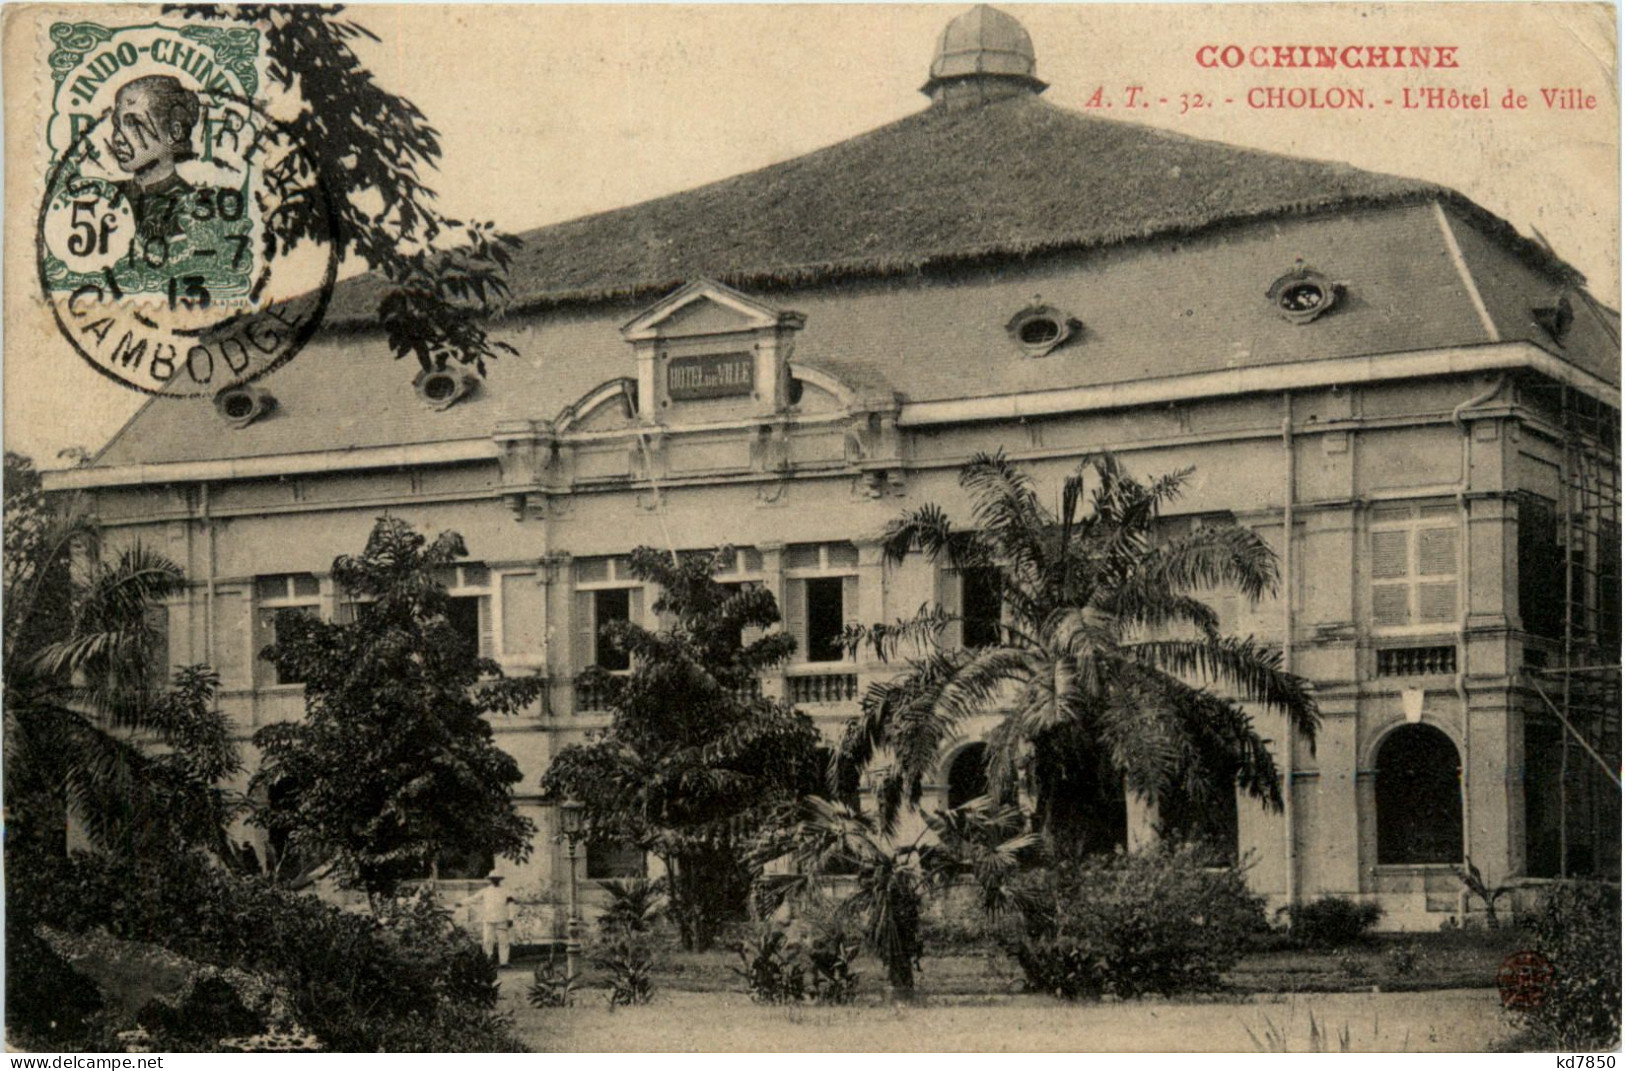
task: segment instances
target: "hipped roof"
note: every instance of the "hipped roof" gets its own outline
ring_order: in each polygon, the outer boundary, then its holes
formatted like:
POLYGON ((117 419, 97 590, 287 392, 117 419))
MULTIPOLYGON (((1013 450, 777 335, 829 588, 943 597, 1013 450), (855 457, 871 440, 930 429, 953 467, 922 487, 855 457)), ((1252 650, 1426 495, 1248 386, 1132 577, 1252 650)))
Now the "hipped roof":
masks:
MULTIPOLYGON (((1201 232, 1225 223, 1427 199, 1454 201, 1527 254, 1541 254, 1500 221, 1449 190, 1431 183, 1213 142, 1065 109, 1025 95, 965 110, 929 109, 814 153, 681 193, 530 231, 511 271, 512 311, 564 303, 593 302, 659 294, 700 276, 755 288, 917 272, 954 264, 1108 246, 1138 239, 1201 232)), ((374 317, 383 283, 364 276, 340 287, 328 321, 359 326, 374 317)))

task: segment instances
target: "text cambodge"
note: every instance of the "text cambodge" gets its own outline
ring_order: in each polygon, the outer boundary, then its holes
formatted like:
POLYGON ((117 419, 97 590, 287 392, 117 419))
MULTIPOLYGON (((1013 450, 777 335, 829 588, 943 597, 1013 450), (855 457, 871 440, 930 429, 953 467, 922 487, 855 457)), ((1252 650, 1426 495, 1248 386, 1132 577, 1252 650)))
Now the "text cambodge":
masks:
POLYGON ((1376 45, 1268 45, 1210 44, 1199 47, 1195 54, 1196 63, 1205 68, 1227 68, 1394 69, 1458 69, 1460 65, 1457 55, 1460 46, 1424 45, 1416 46, 1376 45))

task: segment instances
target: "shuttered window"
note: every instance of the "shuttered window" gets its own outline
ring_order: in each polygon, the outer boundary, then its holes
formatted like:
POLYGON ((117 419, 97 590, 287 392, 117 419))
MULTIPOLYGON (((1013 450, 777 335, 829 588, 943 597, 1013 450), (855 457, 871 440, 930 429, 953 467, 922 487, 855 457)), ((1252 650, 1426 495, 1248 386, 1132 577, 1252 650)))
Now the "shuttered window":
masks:
POLYGON ((479 563, 467 563, 445 568, 436 578, 448 589, 447 615, 465 649, 481 658, 490 659, 495 657, 494 627, 490 590, 491 579, 488 567, 479 563))
POLYGON ((320 616, 320 583, 312 574, 281 574, 257 577, 254 584, 255 602, 253 629, 253 645, 257 683, 262 686, 300 684, 304 679, 295 673, 283 673, 261 656, 264 649, 277 643, 277 622, 290 614, 302 614, 314 617, 320 616))
POLYGON ((604 634, 603 627, 614 621, 631 621, 643 625, 644 603, 642 585, 635 585, 624 559, 579 559, 576 563, 576 590, 574 594, 572 660, 577 672, 595 665, 609 672, 625 672, 631 667, 627 653, 617 649, 604 634))
POLYGON ((1384 507, 1373 511, 1370 537, 1371 623, 1374 630, 1409 630, 1448 625, 1458 619, 1460 527, 1454 506, 1404 507, 1384 507))
POLYGON ((946 625, 941 638, 946 647, 977 647, 997 645, 1000 641, 999 629, 1002 611, 999 572, 992 568, 973 568, 966 570, 943 569, 939 575, 938 604, 945 613, 957 619, 946 625))
POLYGON ((828 663, 848 660, 848 652, 841 640, 842 629, 858 620, 857 549, 849 543, 793 546, 786 549, 787 576, 783 613, 785 630, 797 641, 796 660, 805 663, 828 663))

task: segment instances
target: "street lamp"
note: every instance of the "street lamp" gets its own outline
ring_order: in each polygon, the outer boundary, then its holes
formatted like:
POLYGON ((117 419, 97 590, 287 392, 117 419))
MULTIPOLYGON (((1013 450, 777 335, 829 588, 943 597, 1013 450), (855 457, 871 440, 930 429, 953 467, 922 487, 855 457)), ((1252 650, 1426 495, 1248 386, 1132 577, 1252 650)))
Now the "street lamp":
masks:
POLYGON ((576 976, 580 951, 579 934, 579 915, 577 893, 577 844, 581 834, 584 815, 584 806, 580 801, 566 800, 559 804, 561 832, 566 839, 568 848, 569 889, 566 928, 566 977, 573 980, 576 976))

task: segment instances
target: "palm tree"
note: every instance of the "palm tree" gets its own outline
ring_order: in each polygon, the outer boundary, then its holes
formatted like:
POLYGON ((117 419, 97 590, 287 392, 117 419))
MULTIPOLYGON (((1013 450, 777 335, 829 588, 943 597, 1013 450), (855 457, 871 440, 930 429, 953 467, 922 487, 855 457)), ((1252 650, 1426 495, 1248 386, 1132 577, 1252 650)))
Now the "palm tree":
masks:
MULTIPOLYGON (((185 584, 181 567, 138 544, 121 552, 112 563, 95 561, 95 532, 80 515, 50 516, 44 509, 24 514, 34 529, 6 549, 27 560, 7 560, 4 691, 7 812, 14 831, 59 852, 70 813, 98 849, 142 853, 188 843, 219 851, 234 806, 218 785, 241 768, 225 716, 213 707, 217 676, 200 665, 180 670, 171 685, 157 661, 160 640, 150 610, 185 584), (157 753, 142 747, 142 739, 162 745, 157 753)), ((28 504, 7 493, 8 529, 16 506, 28 504)))
POLYGON ((1195 593, 1229 585, 1254 603, 1277 587, 1276 556, 1256 534, 1232 523, 1211 525, 1159 542, 1156 527, 1159 510, 1178 496, 1189 469, 1142 485, 1109 454, 1088 459, 1062 485, 1058 513, 1045 508, 1029 477, 999 453, 973 457, 959 476, 972 501, 972 528, 956 529, 941 508, 927 503, 889 524, 884 544, 888 562, 897 563, 914 549, 957 570, 988 569, 1004 606, 996 644, 945 650, 935 641, 949 615, 933 606, 909 621, 849 633, 848 643, 869 642, 884 660, 912 641, 917 652, 895 679, 870 685, 843 739, 839 761, 863 769, 890 756, 877 781, 880 825, 891 832, 904 802, 918 806, 924 780, 967 719, 989 711, 999 718, 987 741, 989 794, 1000 800, 1025 783, 1050 850, 1063 855, 1105 849, 1120 837, 1124 791, 1132 791, 1157 807, 1166 829, 1192 835, 1227 811, 1237 786, 1269 807, 1281 807, 1281 786, 1276 766, 1240 701, 1284 713, 1292 729, 1312 741, 1319 713, 1302 680, 1283 670, 1277 651, 1220 633, 1218 617, 1195 593))
POLYGON ((923 948, 921 933, 921 908, 925 877, 917 860, 919 841, 898 848, 877 830, 872 820, 844 804, 809 795, 796 803, 797 819, 782 837, 773 838, 760 855, 764 860, 789 856, 795 877, 778 888, 780 896, 804 898, 823 894, 827 878, 837 875, 848 890, 840 909, 860 921, 864 945, 886 966, 890 988, 899 993, 911 993, 923 948))

